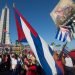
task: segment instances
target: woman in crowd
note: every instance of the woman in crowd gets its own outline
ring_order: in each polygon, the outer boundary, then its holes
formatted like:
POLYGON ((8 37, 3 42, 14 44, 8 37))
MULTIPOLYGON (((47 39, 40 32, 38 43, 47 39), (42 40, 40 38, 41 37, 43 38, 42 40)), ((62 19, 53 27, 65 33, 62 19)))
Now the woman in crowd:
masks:
POLYGON ((75 69, 72 59, 69 55, 65 55, 65 69, 64 67, 65 71, 65 75, 75 75, 75 69))
POLYGON ((10 75, 10 71, 11 63, 10 55, 6 54, 4 54, 2 59, 2 63, 0 65, 0 74, 3 75, 10 75))
POLYGON ((12 54, 11 59, 11 69, 12 75, 18 75, 17 70, 17 56, 14 54, 12 54))
POLYGON ((61 73, 60 72, 62 72, 63 74, 64 75, 64 63, 63 64, 64 61, 62 55, 60 59, 60 57, 56 51, 55 51, 53 55, 53 57, 57 65, 57 67, 60 67, 57 69, 61 70, 59 72, 60 75, 61 73))
POLYGON ((29 54, 31 55, 27 57, 29 58, 25 57, 24 60, 26 72, 26 75, 38 75, 37 70, 36 59, 34 55, 33 54, 29 54))

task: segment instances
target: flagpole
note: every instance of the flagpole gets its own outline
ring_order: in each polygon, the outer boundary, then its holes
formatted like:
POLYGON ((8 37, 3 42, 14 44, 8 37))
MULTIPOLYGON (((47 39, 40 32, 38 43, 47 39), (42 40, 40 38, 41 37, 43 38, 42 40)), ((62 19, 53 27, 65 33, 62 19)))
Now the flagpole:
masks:
POLYGON ((15 9, 15 3, 13 1, 13 6, 15 9))
POLYGON ((67 42, 63 45, 62 50, 63 51, 67 44, 67 42))
POLYGON ((66 47, 67 43, 67 42, 63 45, 62 50, 59 55, 59 58, 60 60, 63 54, 64 48, 66 47))

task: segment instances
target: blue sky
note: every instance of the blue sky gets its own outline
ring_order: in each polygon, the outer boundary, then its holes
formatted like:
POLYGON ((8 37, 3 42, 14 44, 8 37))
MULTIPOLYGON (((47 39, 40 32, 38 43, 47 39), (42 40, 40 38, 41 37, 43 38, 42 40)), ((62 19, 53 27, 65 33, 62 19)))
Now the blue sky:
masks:
MULTIPOLYGON (((56 32, 57 30, 56 26, 50 16, 50 13, 58 2, 60 1, 58 0, 0 0, 0 15, 1 13, 2 8, 4 8, 7 2, 7 4, 10 10, 10 34, 11 42, 14 43, 15 43, 15 41, 17 38, 17 33, 15 21, 14 16, 13 6, 13 2, 14 2, 16 7, 19 11, 26 19, 31 25, 38 33, 40 35, 45 39, 47 43, 51 44, 51 42, 56 42, 54 43, 63 45, 64 43, 55 39, 56 32)), ((75 46, 75 40, 72 40, 72 42, 68 43, 68 47, 71 49, 75 48, 74 44, 75 46)))

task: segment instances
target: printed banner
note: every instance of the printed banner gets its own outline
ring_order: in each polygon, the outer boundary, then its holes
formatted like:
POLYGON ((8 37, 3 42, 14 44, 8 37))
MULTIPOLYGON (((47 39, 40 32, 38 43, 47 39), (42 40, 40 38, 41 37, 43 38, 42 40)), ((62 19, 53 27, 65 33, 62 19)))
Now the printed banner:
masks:
POLYGON ((72 16, 73 16, 73 15, 75 12, 75 7, 74 9, 75 5, 74 2, 71 0, 60 0, 59 2, 50 14, 53 20, 57 26, 63 25, 66 21, 68 19, 72 16))

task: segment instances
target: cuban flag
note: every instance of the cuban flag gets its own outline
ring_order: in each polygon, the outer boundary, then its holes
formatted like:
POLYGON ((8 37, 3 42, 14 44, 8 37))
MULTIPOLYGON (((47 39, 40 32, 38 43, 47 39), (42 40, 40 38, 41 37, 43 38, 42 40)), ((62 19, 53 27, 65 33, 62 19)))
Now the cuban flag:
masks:
POLYGON ((38 34, 31 26, 26 20, 18 11, 15 7, 14 10, 15 8, 15 18, 17 27, 18 35, 18 40, 23 42, 24 41, 25 42, 26 40, 29 44, 36 57, 37 60, 44 70, 45 71, 45 75, 63 75, 63 72, 62 71, 55 62, 55 60, 53 58, 53 52, 49 45, 44 41, 42 37, 38 35, 38 34))
POLYGON ((66 27, 68 26, 60 26, 60 29, 59 27, 55 38, 58 40, 62 41, 63 42, 67 41, 70 42, 71 40, 71 34, 69 30, 70 29, 66 27))

